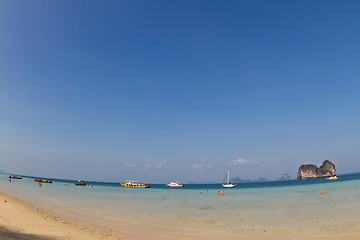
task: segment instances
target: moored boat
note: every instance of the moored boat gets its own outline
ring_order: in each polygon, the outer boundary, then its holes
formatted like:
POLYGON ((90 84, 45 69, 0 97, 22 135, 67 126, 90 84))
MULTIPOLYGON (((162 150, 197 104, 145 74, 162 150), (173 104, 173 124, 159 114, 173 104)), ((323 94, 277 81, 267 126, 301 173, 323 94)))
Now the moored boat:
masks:
POLYGON ((126 180, 125 183, 121 183, 120 182, 121 186, 128 188, 150 188, 150 184, 149 186, 145 181, 145 183, 141 183, 137 181, 126 180))
POLYGON ((74 182, 75 186, 86 186, 87 182, 86 181, 82 181, 78 180, 78 182, 74 182))
POLYGON ((222 184, 223 187, 227 188, 231 188, 237 186, 235 185, 237 184, 232 182, 231 184, 230 179, 229 171, 228 169, 226 179, 226 183, 222 184))
POLYGON ((45 179, 37 178, 35 180, 36 182, 47 183, 51 183, 53 182, 49 179, 45 179))
POLYGON ((165 186, 169 187, 184 187, 184 185, 182 183, 174 181, 171 182, 165 186))
POLYGON ((9 179, 22 179, 22 176, 17 176, 11 175, 10 174, 9 179))
POLYGON ((328 180, 337 180, 339 178, 337 176, 334 176, 326 178, 328 180))

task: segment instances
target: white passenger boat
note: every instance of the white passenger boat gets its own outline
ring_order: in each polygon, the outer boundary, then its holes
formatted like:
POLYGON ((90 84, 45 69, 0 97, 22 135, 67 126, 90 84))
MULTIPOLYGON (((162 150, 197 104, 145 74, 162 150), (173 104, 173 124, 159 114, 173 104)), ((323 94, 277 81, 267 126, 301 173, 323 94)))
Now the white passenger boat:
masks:
POLYGON ((171 182, 165 186, 169 187, 184 187, 184 185, 182 183, 173 181, 171 182))
POLYGON ((326 178, 328 180, 337 180, 339 178, 337 176, 334 176, 326 178))

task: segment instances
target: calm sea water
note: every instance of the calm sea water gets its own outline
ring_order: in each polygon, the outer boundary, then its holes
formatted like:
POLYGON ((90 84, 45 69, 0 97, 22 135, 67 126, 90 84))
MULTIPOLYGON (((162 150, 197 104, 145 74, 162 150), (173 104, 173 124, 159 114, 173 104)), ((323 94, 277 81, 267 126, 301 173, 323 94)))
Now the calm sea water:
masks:
POLYGON ((327 234, 343 234, 345 225, 348 232, 351 226, 358 228, 360 224, 360 188, 360 174, 341 175, 337 181, 329 181, 325 179, 300 180, 239 184, 233 189, 223 189, 220 184, 199 184, 187 185, 183 188, 178 189, 168 188, 164 185, 154 184, 148 189, 134 189, 122 188, 119 183, 101 183, 91 182, 94 188, 75 186, 72 181, 64 180, 53 180, 52 184, 44 184, 40 188, 33 178, 8 181, 8 175, 0 175, 0 189, 12 194, 23 200, 60 215, 98 227, 110 229, 126 236, 141 239, 238 239, 243 236, 252 239, 271 239, 271 234, 281 234, 286 239, 293 239, 295 233, 298 237, 309 231, 319 235, 313 239, 325 239, 327 234), (224 196, 218 196, 218 191, 224 191, 224 196))

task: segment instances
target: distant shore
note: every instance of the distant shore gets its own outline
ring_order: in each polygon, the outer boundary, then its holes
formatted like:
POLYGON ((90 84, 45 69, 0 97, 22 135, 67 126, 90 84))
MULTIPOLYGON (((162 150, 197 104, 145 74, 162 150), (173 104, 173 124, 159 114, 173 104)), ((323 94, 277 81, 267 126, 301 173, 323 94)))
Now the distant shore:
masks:
POLYGON ((100 239, 115 240, 121 239, 126 240, 126 238, 113 233, 92 228, 76 222, 65 219, 22 202, 0 190, 0 239, 7 240, 19 239, 34 240, 62 240, 66 239, 83 240, 96 240, 100 239))

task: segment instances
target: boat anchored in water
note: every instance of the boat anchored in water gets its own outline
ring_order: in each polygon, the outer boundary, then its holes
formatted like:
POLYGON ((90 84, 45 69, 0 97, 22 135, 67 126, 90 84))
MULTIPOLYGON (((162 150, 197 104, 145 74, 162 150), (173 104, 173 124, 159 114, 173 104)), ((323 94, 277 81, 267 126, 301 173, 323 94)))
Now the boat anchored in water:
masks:
POLYGON ((334 176, 326 178, 328 180, 337 180, 339 178, 337 176, 334 176))
POLYGON ((42 183, 51 183, 53 182, 49 179, 46 179, 36 178, 34 181, 42 183))
POLYGON ((169 187, 184 187, 184 185, 182 183, 174 181, 171 182, 165 186, 169 187))
POLYGON ((78 180, 78 182, 74 182, 75 186, 86 186, 87 182, 85 181, 78 180))
POLYGON ((222 184, 223 187, 227 188, 231 188, 236 186, 236 183, 230 183, 230 178, 229 169, 227 172, 227 176, 225 177, 226 179, 226 183, 222 184))
POLYGON ((150 184, 149 186, 145 181, 145 183, 141 183, 138 181, 136 181, 126 180, 125 183, 121 183, 120 182, 121 186, 128 188, 150 188, 150 184))
POLYGON ((10 174, 9 179, 22 179, 22 176, 17 176, 11 175, 10 174))

